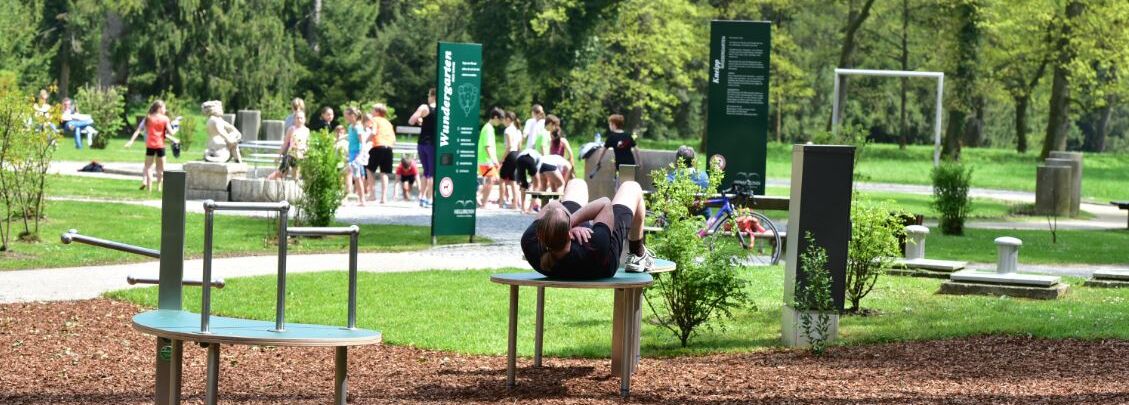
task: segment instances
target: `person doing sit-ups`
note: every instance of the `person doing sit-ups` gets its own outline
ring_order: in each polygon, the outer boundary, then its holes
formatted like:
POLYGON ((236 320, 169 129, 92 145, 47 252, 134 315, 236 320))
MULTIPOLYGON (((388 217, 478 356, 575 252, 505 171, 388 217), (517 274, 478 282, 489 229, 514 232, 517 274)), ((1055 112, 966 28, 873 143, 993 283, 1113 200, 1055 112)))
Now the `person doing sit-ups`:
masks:
POLYGON ((638 183, 632 181, 624 182, 611 200, 604 198, 589 202, 587 185, 583 180, 573 179, 566 185, 561 202, 554 201, 547 204, 542 208, 538 217, 527 229, 521 238, 521 246, 525 257, 534 270, 548 277, 564 279, 593 279, 613 277, 619 267, 624 238, 628 239, 629 251, 625 270, 631 272, 645 272, 653 267, 654 259, 644 245, 643 223, 646 213, 642 190, 638 183))

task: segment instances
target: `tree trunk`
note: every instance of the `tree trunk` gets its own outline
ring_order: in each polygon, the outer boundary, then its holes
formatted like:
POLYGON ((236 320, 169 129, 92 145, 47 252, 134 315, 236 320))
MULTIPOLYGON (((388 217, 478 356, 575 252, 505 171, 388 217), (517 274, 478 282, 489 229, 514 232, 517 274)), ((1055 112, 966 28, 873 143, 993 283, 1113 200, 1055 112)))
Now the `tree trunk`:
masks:
POLYGON ((964 131, 965 122, 967 121, 966 112, 960 109, 953 109, 949 114, 948 123, 945 134, 943 138, 942 155, 946 160, 956 161, 960 161, 962 135, 964 131))
POLYGON ((1092 126, 1091 130, 1085 133, 1083 146, 1083 150, 1095 152, 1103 152, 1108 132, 1108 128, 1113 108, 1113 102, 1112 97, 1107 97, 1107 104, 1093 113, 1096 117, 1091 118, 1096 122, 1091 122, 1092 126))
POLYGON ((322 0, 314 0, 313 9, 311 20, 311 23, 308 28, 307 37, 309 45, 315 54, 320 53, 320 45, 318 39, 318 28, 319 28, 322 10, 322 0))
MULTIPOLYGON (((849 68, 853 66, 853 56, 857 46, 857 40, 856 36, 865 20, 869 17, 871 8, 875 0, 866 0, 861 9, 856 11, 854 8, 854 1, 852 0, 849 6, 848 21, 840 54, 838 68, 849 68)), ((848 82, 848 77, 844 76, 840 78, 840 84, 837 96, 840 101, 838 113, 840 117, 844 107, 847 92, 848 82)), ((828 130, 831 130, 832 123, 828 120, 828 130)))
POLYGON ((973 106, 973 117, 966 123, 964 131, 965 146, 974 147, 979 147, 983 146, 983 135, 984 99, 981 95, 974 99, 973 106))
POLYGON ((1015 105, 1015 120, 1016 142, 1017 152, 1021 154, 1026 153, 1028 148, 1027 135, 1028 131, 1027 118, 1027 111, 1029 106, 1030 94, 1024 94, 1026 95, 1013 97, 1015 105))
POLYGON ((1049 116, 1043 146, 1040 157, 1045 159, 1051 151, 1060 151, 1065 150, 1069 125, 1069 104, 1070 100, 1068 67, 1073 61, 1076 56, 1070 44, 1071 30, 1071 22, 1084 11, 1084 4, 1077 0, 1072 0, 1067 3, 1065 20, 1061 25, 1057 41, 1057 47, 1060 51, 1058 58, 1054 66, 1052 88, 1049 103, 1049 116))
POLYGON ((957 44, 956 67, 953 77, 954 86, 949 109, 949 119, 941 155, 948 160, 959 161, 961 152, 962 141, 968 121, 968 114, 975 111, 980 92, 975 88, 978 64, 978 52, 981 39, 981 34, 979 30, 979 11, 977 2, 973 1, 960 4, 954 17, 960 25, 957 35, 957 44))
POLYGON ((774 110, 775 110, 775 130, 776 142, 779 143, 782 141, 781 128, 782 114, 781 110, 782 102, 781 104, 782 95, 778 92, 774 110))

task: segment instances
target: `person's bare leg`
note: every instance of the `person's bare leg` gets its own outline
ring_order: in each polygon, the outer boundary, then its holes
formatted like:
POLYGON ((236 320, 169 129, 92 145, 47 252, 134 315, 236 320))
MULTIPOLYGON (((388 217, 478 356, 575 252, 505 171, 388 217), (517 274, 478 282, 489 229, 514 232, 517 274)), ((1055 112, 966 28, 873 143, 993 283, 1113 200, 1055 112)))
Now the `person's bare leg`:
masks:
POLYGON ((578 179, 573 179, 565 186, 562 197, 561 196, 562 201, 572 201, 584 206, 589 202, 589 192, 587 184, 584 180, 578 179))
MULTIPOLYGON (((388 188, 388 174, 384 173, 380 173, 381 181, 381 194, 380 203, 383 204, 387 202, 388 188)), ((395 198, 394 193, 392 198, 395 198)))
POLYGON ((143 168, 143 181, 142 188, 147 191, 151 191, 151 172, 154 162, 155 156, 146 156, 143 168))
POLYGON ((643 195, 640 185, 636 182, 632 181, 628 181, 621 184, 612 200, 613 205, 617 204, 625 206, 632 210, 633 216, 631 225, 628 234, 628 241, 639 241, 643 239, 643 225, 646 213, 643 195))
POLYGON ((159 193, 162 190, 164 170, 166 158, 162 157, 158 157, 156 160, 156 167, 157 171, 156 176, 156 188, 159 193))
POLYGON ((356 191, 359 198, 359 206, 365 206, 365 198, 366 194, 365 187, 365 178, 361 177, 354 176, 355 186, 356 191))

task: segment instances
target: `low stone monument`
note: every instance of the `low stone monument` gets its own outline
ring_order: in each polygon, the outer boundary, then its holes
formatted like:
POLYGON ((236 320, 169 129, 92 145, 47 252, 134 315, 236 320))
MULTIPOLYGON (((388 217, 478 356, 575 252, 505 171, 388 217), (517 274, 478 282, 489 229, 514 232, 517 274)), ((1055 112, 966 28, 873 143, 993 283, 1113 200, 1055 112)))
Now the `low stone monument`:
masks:
POLYGON ((286 201, 295 202, 300 200, 304 196, 298 181, 288 180, 244 179, 234 179, 231 183, 231 201, 244 202, 277 202, 286 201))
POLYGON ((247 140, 257 140, 261 122, 261 112, 256 110, 239 110, 237 114, 237 127, 247 140))
POLYGON ((262 120, 262 131, 259 140, 272 141, 281 141, 285 132, 285 122, 280 120, 262 120))
POLYGON ((1056 159, 1046 159, 1045 163, 1037 166, 1036 191, 1036 199, 1035 210, 1037 214, 1044 215, 1069 216, 1073 213, 1071 208, 1072 192, 1072 169, 1067 161, 1056 159))
POLYGON ((185 163, 183 167, 187 177, 187 198, 191 200, 201 200, 230 201, 230 184, 233 180, 245 178, 247 173, 247 166, 239 163, 206 162, 197 161, 185 163))
POLYGON ((964 270, 952 273, 949 280, 941 284, 940 294, 1007 296, 1038 299, 1057 299, 1067 293, 1069 285, 1061 282, 1061 277, 1046 275, 1025 274, 1017 273, 1018 251, 1023 242, 1019 239, 1005 236, 994 239, 998 252, 997 267, 995 271, 973 270, 964 270))
POLYGON ((1065 163, 1071 168, 1071 179, 1070 192, 1071 198, 1070 202, 1071 216, 1076 216, 1080 213, 1081 195, 1081 186, 1083 170, 1083 154, 1079 152, 1051 151, 1047 158, 1056 159, 1060 162, 1065 163))
POLYGON ((888 273, 898 275, 938 278, 948 278, 951 273, 966 267, 968 262, 960 261, 925 259, 925 241, 930 231, 927 227, 920 225, 910 225, 905 228, 906 242, 904 258, 895 260, 893 267, 888 273))
POLYGON ((1085 286, 1092 287, 1129 287, 1129 270, 1096 270, 1088 280, 1084 284, 1085 286))

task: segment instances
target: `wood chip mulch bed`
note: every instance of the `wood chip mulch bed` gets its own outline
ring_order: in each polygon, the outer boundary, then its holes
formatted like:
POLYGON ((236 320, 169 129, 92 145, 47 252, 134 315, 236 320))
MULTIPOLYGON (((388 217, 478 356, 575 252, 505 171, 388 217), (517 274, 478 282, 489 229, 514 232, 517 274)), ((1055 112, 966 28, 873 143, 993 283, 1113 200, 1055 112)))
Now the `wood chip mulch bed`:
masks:
MULTIPOLYGON (((547 368, 529 369, 530 359, 519 359, 518 386, 512 393, 505 389, 505 357, 474 356, 383 345, 350 350, 350 402, 361 404, 384 403, 610 403, 716 404, 729 403, 780 404, 1129 404, 1129 341, 1050 340, 993 336, 927 342, 882 344, 831 349, 827 355, 817 359, 797 350, 658 359, 644 358, 633 381, 631 398, 625 401, 617 397, 619 379, 609 375, 608 359, 546 359, 547 368)), ((130 329, 130 318, 141 309, 135 305, 103 299, 68 302, 0 305, 0 404, 151 404, 153 379, 154 340, 130 329)), ((220 403, 261 404, 324 404, 332 401, 333 350, 325 348, 312 349, 223 346, 220 403)), ((205 351, 197 346, 185 344, 184 403, 201 403, 203 398, 205 351)))

